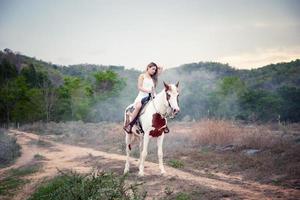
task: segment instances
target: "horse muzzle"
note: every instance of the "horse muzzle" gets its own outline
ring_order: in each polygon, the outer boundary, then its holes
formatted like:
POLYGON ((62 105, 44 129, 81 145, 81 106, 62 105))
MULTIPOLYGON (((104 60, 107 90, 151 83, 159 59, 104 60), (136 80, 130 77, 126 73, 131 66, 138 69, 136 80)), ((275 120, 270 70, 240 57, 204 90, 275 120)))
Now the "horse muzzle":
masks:
POLYGON ((178 108, 176 109, 175 107, 173 110, 173 114, 174 116, 177 115, 180 111, 180 109, 178 108))

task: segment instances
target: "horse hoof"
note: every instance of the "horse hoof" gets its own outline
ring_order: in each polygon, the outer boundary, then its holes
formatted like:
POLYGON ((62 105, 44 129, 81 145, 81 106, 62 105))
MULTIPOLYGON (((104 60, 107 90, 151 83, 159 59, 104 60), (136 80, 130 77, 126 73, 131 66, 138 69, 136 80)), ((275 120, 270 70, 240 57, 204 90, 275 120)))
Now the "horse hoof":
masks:
POLYGON ((164 170, 162 170, 161 173, 161 175, 166 175, 166 171, 164 170))
POLYGON ((140 172, 137 174, 141 177, 145 176, 144 175, 144 172, 140 172))
POLYGON ((129 173, 129 169, 124 169, 124 174, 125 174, 129 173))

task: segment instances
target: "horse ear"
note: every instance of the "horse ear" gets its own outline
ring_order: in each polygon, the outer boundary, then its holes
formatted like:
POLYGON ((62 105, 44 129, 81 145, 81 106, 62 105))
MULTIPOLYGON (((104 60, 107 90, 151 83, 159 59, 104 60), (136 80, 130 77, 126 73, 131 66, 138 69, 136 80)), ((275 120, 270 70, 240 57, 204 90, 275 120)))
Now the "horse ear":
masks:
POLYGON ((179 85, 179 80, 176 84, 177 89, 179 85))
POLYGON ((165 91, 168 91, 170 88, 170 86, 163 81, 165 87, 165 91))

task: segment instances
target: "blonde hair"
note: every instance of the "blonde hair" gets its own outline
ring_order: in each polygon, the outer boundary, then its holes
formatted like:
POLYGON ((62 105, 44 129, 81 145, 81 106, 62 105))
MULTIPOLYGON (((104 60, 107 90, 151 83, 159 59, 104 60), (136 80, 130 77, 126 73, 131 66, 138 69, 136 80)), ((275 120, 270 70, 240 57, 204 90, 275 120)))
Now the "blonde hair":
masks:
POLYGON ((152 62, 148 64, 146 70, 147 72, 148 68, 149 68, 153 66, 157 67, 156 68, 156 70, 154 74, 152 75, 151 76, 151 77, 153 80, 155 88, 157 86, 158 78, 158 67, 156 63, 152 62))

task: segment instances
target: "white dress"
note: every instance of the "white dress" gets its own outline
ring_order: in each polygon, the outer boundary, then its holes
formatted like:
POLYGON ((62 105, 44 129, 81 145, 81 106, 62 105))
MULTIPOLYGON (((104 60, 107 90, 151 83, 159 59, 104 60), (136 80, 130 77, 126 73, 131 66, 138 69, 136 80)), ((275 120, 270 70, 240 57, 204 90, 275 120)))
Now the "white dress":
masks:
MULTIPOLYGON (((151 91, 152 87, 154 88, 154 83, 152 79, 153 78, 147 78, 145 75, 144 77, 143 83, 142 87, 147 90, 151 91)), ((141 91, 139 91, 138 95, 135 100, 134 103, 135 104, 137 102, 142 100, 143 98, 148 96, 149 94, 149 93, 141 91)))

